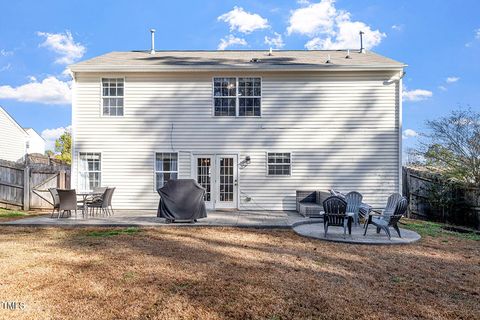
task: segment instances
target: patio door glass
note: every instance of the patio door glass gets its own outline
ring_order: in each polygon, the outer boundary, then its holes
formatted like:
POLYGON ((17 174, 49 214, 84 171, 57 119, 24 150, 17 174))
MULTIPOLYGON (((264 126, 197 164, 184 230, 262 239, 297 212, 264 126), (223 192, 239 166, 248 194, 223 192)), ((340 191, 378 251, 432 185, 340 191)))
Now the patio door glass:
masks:
POLYGON ((236 169, 237 160, 236 162, 237 157, 229 155, 228 156, 220 155, 216 155, 216 170, 217 174, 216 181, 216 188, 217 194, 215 208, 237 208, 237 167, 236 169))
POLYGON ((194 155, 193 162, 194 167, 193 172, 193 177, 206 191, 204 197, 205 204, 208 209, 218 209, 237 208, 237 194, 238 190, 237 175, 237 155, 194 155))
POLYGON ((212 183, 213 179, 212 175, 213 157, 211 156, 196 156, 195 158, 196 176, 196 180, 206 191, 204 196, 204 200, 208 209, 213 208, 212 189, 212 183))

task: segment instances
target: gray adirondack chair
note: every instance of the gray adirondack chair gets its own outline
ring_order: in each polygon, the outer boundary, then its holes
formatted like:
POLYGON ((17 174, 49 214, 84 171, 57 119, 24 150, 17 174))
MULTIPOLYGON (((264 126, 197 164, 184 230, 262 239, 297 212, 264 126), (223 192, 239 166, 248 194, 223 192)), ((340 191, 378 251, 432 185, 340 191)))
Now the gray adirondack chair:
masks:
POLYGON ((359 215, 360 207, 362 203, 363 197, 359 192, 353 191, 348 193, 345 196, 345 200, 347 203, 347 207, 346 212, 349 214, 353 214, 355 226, 359 224, 359 215))
POLYGON ((329 226, 338 226, 344 228, 344 238, 345 236, 348 224, 349 234, 351 234, 351 227, 350 220, 346 213, 347 204, 344 200, 339 197, 335 196, 331 196, 326 199, 323 203, 324 211, 324 235, 326 238, 329 226))
MULTIPOLYGON (((386 206, 385 207, 383 211, 379 210, 373 210, 369 211, 374 214, 387 215, 392 215, 396 207, 398 201, 404 197, 401 194, 397 193, 393 193, 388 197, 386 206)), ((369 215, 368 213, 365 217, 364 229, 365 228, 369 219, 369 215)))
POLYGON ((397 201, 394 211, 392 213, 388 212, 381 215, 370 215, 366 223, 364 234, 365 237, 368 229, 368 225, 372 224, 377 227, 377 234, 383 229, 391 240, 391 236, 389 228, 392 227, 395 229, 401 239, 400 229, 397 224, 401 217, 403 216, 407 209, 408 203, 407 198, 403 197, 397 201))

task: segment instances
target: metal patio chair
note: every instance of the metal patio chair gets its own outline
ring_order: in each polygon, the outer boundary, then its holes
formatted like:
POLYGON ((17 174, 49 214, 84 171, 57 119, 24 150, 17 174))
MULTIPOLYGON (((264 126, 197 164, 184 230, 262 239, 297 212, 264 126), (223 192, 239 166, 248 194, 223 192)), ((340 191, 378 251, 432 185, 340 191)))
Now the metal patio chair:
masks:
POLYGON ((77 218, 77 209, 78 209, 76 192, 74 189, 68 190, 57 189, 59 200, 59 209, 58 218, 63 217, 64 213, 67 212, 71 215, 72 210, 75 211, 75 218, 77 218))
POLYGON ((59 197, 58 193, 57 188, 50 188, 48 189, 52 197, 52 203, 53 207, 52 212, 50 217, 53 218, 56 209, 59 215, 60 214, 59 209, 60 200, 59 197))
MULTIPOLYGON (((109 207, 111 207, 111 199, 113 195, 115 188, 106 188, 102 196, 96 199, 95 201, 87 202, 87 207, 93 211, 92 213, 100 211, 104 214, 106 215, 110 215, 109 207)), ((113 208, 112 211, 113 213, 113 208)))
POLYGON ((391 236, 389 228, 392 227, 395 229, 401 239, 400 229, 397 224, 400 219, 405 213, 407 209, 408 203, 407 198, 403 197, 397 201, 394 211, 391 213, 387 212, 387 214, 384 213, 383 215, 370 214, 366 223, 364 234, 364 236, 366 235, 369 223, 377 227, 377 234, 380 230, 384 230, 388 236, 389 239, 391 239, 391 236))

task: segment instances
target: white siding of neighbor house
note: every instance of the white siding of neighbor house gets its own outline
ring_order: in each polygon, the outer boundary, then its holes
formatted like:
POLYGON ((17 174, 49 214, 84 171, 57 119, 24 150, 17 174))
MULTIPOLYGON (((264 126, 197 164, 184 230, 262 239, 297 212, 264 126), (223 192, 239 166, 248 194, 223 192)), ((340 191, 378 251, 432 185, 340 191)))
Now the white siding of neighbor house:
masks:
POLYGON ((194 73, 76 74, 73 109, 74 158, 72 172, 73 187, 76 183, 78 152, 102 152, 102 185, 117 187, 114 197, 114 207, 152 209, 158 205, 158 195, 154 189, 154 151, 179 151, 179 178, 191 177, 191 154, 239 154, 239 162, 249 155, 252 161, 245 169, 239 169, 240 209, 294 210, 296 189, 326 190, 334 188, 344 191, 356 190, 362 193, 365 201, 375 206, 383 206, 388 195, 399 190, 399 140, 400 106, 398 82, 386 82, 395 72, 280 72, 248 73, 200 72, 194 73), (257 118, 239 117, 212 117, 212 78, 218 76, 245 76, 262 76, 262 116, 257 118), (125 77, 125 102, 124 117, 101 117, 101 77, 125 77), (292 152, 292 176, 266 176, 266 151, 292 152), (247 194, 253 201, 246 202, 247 194))
POLYGON ((18 161, 23 160, 26 152, 26 145, 27 133, 0 107, 0 159, 11 161, 18 161))
POLYGON ((35 153, 44 154, 45 152, 45 141, 36 131, 31 128, 28 128, 24 130, 27 132, 28 136, 28 146, 27 153, 32 154, 30 153, 35 153))

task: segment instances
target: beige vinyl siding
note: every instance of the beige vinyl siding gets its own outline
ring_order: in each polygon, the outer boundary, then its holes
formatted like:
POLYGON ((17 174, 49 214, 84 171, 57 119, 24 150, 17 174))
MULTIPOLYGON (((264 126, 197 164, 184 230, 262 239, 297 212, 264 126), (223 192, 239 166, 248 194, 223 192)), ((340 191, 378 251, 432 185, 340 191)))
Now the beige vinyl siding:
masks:
MULTIPOLYGON (((195 170, 191 166, 191 154, 239 154, 239 162, 249 155, 252 161, 247 167, 239 170, 240 209, 295 209, 295 189, 328 189, 335 187, 342 191, 357 190, 364 194, 365 200, 375 206, 383 206, 388 194, 399 190, 399 109, 398 82, 387 82, 394 72, 319 72, 211 73, 207 72, 187 73, 95 74, 76 74, 73 120, 74 126, 74 152, 102 151, 102 185, 117 187, 113 205, 119 208, 155 209, 158 203, 158 196, 154 189, 154 151, 179 152, 179 177, 190 177, 195 170), (212 78, 217 76, 262 76, 262 116, 257 118, 212 117, 212 78), (102 77, 125 77, 125 108, 123 117, 101 117, 100 85, 102 77), (266 154, 268 152, 292 152, 292 175, 283 177, 266 176, 266 154), (249 202, 245 202, 246 194, 253 199, 249 202)), ((75 160, 72 172, 77 172, 75 160)))
POLYGON ((27 133, 14 122, 14 121, 4 110, 0 109, 0 159, 11 161, 16 161, 23 160, 26 152, 27 133))

